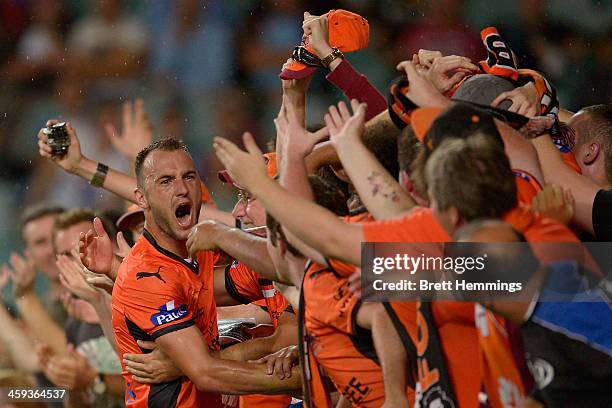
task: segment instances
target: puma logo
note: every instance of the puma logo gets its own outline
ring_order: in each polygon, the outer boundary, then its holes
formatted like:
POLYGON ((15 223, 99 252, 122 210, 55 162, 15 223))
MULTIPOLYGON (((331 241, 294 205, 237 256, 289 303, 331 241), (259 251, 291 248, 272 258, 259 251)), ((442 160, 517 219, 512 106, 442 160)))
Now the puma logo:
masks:
POLYGON ((151 277, 155 277, 162 281, 162 282, 166 283, 166 282, 163 278, 160 273, 160 269, 163 267, 159 266, 157 272, 137 272, 136 277, 137 281, 143 278, 151 277))

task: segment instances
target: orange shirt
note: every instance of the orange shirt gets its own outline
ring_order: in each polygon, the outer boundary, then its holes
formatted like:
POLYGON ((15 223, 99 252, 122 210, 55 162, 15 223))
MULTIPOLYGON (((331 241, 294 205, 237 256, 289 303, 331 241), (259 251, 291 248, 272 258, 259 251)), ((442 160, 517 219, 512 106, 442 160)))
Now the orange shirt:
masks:
MULTIPOLYGON (((288 312, 293 313, 293 310, 284 296, 274 288, 273 282, 261 276, 240 262, 235 261, 226 267, 225 272, 225 279, 226 289, 231 296, 239 302, 244 304, 253 303, 261 307, 268 312, 272 323, 275 328, 278 326, 278 320, 283 313, 288 312)), ((290 404, 292 397, 281 395, 268 395, 253 394, 249 395, 240 396, 239 403, 239 408, 254 408, 258 407, 275 408, 283 408, 290 404)))
MULTIPOLYGON (((215 351, 219 349, 216 312, 213 284, 213 267, 217 256, 212 252, 200 252, 196 262, 189 262, 159 246, 151 234, 146 229, 120 267, 112 294, 112 321, 118 348, 119 354, 146 352, 137 345, 136 340, 154 341, 159 336, 194 325, 200 330, 210 350, 215 351)), ((125 401, 127 407, 172 406, 181 407, 221 407, 221 395, 207 392, 198 391, 193 382, 186 377, 162 384, 142 384, 134 381, 122 362, 126 389, 125 401)))
POLYGON ((242 304, 254 303, 261 307, 264 301, 264 308, 270 316, 273 326, 277 327, 279 317, 285 312, 293 313, 293 309, 283 295, 274 288, 272 281, 263 277, 242 263, 235 261, 226 267, 225 272, 225 281, 226 289, 231 296, 242 304))
MULTIPOLYGON (((478 394, 481 389, 484 374, 480 365, 474 363, 475 356, 479 356, 481 351, 474 318, 474 304, 457 302, 432 302, 433 314, 451 383, 459 406, 464 407, 478 407, 478 394)), ((366 242, 449 242, 451 238, 438 222, 429 208, 417 207, 401 218, 362 224, 362 230, 366 242)), ((576 236, 562 224, 533 214, 527 206, 518 206, 507 214, 503 219, 524 235, 529 242, 578 242, 576 236)), ((413 313, 409 302, 391 302, 398 313, 413 313)), ((410 325, 407 329, 414 340, 414 329, 410 325)), ((411 317, 406 317, 405 321, 412 323, 411 317)))

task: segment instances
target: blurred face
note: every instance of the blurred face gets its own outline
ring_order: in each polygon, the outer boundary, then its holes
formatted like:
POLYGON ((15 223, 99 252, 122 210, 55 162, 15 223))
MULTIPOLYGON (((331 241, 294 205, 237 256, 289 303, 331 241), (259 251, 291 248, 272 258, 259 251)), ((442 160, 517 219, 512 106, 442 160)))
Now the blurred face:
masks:
POLYGON ((66 229, 58 231, 55 237, 55 255, 65 255, 70 256, 71 249, 74 249, 80 238, 80 233, 85 233, 93 228, 93 223, 86 221, 73 225, 66 229))
POLYGON ((244 229, 249 228, 264 226, 266 219, 265 210, 258 200, 253 197, 247 192, 239 189, 238 200, 232 211, 233 217, 241 221, 244 229))
POLYGON ((200 180, 193 161, 187 152, 182 150, 170 151, 157 150, 150 153, 143 165, 142 173, 144 186, 142 190, 145 194, 138 196, 139 204, 145 211, 147 225, 155 226, 172 239, 185 242, 192 227, 197 223, 201 205, 201 189, 200 180))
POLYGON ((33 257, 37 270, 42 271, 49 279, 57 279, 59 272, 55 264, 55 259, 52 238, 52 228, 55 221, 56 215, 48 215, 29 222, 25 225, 22 232, 26 250, 33 257))

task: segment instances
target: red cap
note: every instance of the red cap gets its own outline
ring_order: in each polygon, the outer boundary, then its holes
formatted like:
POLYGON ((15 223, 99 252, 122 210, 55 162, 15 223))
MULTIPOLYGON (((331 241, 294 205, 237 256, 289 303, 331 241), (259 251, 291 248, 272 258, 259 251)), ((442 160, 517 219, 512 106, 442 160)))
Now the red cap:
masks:
MULTIPOLYGON (((369 24, 367 20, 360 15, 341 9, 336 10, 330 10, 327 14, 328 18, 329 44, 332 48, 337 48, 344 53, 355 51, 362 49, 367 48, 369 39, 369 24)), ((279 75, 281 79, 299 79, 304 78, 312 74, 318 68, 309 66, 297 61, 292 61, 279 75)), ((308 51, 314 54, 314 49, 306 44, 305 44, 308 51)))
POLYGON ((135 204, 131 204, 127 209, 127 212, 125 213, 117 220, 116 225, 118 229, 124 231, 131 230, 134 226, 140 222, 144 221, 144 210, 135 204))

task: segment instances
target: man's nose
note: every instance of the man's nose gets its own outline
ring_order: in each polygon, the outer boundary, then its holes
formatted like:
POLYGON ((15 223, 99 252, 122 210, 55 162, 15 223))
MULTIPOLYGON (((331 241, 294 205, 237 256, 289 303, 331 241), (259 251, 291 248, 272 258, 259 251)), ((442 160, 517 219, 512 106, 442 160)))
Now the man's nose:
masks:
POLYGON ((181 179, 178 179, 174 182, 175 194, 179 196, 184 196, 188 194, 189 193, 189 189, 185 180, 181 179))

